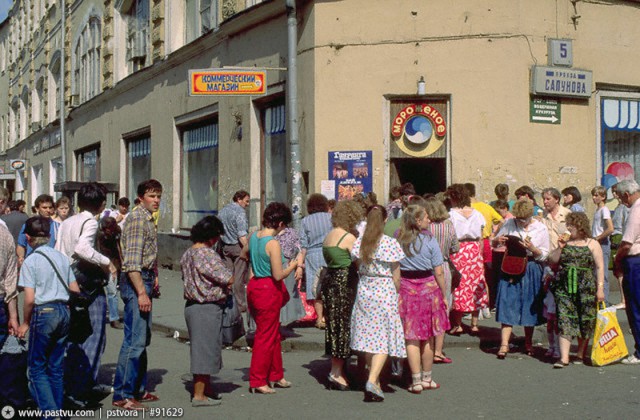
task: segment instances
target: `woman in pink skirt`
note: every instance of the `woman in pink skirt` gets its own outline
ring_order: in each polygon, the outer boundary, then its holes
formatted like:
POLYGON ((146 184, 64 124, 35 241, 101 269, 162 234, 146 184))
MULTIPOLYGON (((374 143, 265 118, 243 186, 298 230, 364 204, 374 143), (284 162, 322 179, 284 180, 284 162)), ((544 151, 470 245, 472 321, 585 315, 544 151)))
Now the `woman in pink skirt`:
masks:
POLYGON ((409 365, 412 375, 412 383, 408 389, 412 393, 418 394, 425 390, 436 389, 440 387, 432 378, 432 371, 435 337, 443 335, 449 328, 447 301, 445 299, 445 284, 442 253, 436 239, 426 230, 430 221, 425 208, 418 205, 408 205, 402 216, 402 224, 397 239, 407 257, 400 261, 401 277, 399 296, 399 312, 403 324, 409 365))

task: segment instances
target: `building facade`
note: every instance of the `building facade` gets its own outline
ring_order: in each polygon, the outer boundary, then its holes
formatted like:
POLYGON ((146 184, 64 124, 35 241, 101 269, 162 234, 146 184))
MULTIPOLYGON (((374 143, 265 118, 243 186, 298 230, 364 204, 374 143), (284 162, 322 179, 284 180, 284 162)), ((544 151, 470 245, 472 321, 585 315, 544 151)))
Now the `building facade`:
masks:
MULTIPOLYGON (((493 199, 493 185, 504 181, 514 188, 527 184, 535 188, 577 186, 586 197, 592 186, 637 176, 634 172, 640 128, 640 48, 640 1, 504 0, 414 0, 397 2, 383 0, 297 1, 297 98, 303 193, 321 192, 340 198, 374 190, 383 202, 392 186, 411 180, 421 193, 442 191, 451 182, 475 182, 481 199, 493 199)), ((116 182, 121 194, 134 198, 136 183, 152 176, 165 185, 159 230, 167 234, 187 229, 205 214, 217 212, 239 188, 251 192, 250 218, 254 227, 266 202, 291 200, 291 167, 287 128, 287 9, 285 0, 65 0, 65 26, 62 22, 61 0, 16 0, 7 20, 0 25, 0 164, 5 172, 3 181, 17 196, 30 201, 41 192, 53 193, 53 184, 63 180, 116 182), (267 73, 265 96, 189 96, 189 70, 210 68, 262 69, 267 73), (61 134, 60 92, 64 98, 64 140, 61 134), (12 171, 11 161, 25 161, 24 169, 12 171), (62 139, 66 145, 66 174, 62 167, 62 139)))

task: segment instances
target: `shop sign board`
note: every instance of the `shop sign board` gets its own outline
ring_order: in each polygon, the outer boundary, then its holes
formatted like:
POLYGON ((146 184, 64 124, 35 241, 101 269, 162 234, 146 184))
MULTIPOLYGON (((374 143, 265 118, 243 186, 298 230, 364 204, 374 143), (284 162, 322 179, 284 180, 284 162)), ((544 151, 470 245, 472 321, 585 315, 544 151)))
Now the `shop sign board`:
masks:
POLYGON ((398 146, 403 152, 411 156, 418 157, 426 157, 435 153, 444 143, 447 128, 444 116, 434 107, 428 104, 410 104, 399 111, 392 122, 391 133, 395 139, 398 146))
POLYGON ((561 105, 558 100, 541 98, 531 98, 530 103, 530 122, 535 123, 554 124, 558 125, 561 124, 561 105))
POLYGON ((329 179, 335 181, 335 200, 351 199, 359 193, 368 193, 372 191, 372 151, 330 151, 328 154, 329 179))
POLYGON ((25 169, 28 162, 24 159, 13 159, 11 160, 10 161, 10 166, 11 170, 15 171, 19 171, 25 169))
POLYGON ((536 95, 563 97, 591 98, 592 80, 593 76, 591 71, 574 69, 562 67, 533 66, 531 72, 531 93, 536 95))
POLYGON ((216 95, 221 96, 257 96, 266 94, 266 72, 263 70, 238 70, 216 69, 204 69, 200 70, 189 70, 189 96, 196 96, 216 95))

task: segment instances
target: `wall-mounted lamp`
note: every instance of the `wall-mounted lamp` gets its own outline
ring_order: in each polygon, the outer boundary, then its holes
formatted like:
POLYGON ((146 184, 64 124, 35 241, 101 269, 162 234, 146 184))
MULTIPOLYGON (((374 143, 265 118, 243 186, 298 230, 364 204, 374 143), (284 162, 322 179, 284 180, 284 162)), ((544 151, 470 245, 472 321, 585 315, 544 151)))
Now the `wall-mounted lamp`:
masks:
POLYGON ((426 94, 426 83, 423 76, 421 76, 417 83, 417 92, 419 95, 423 95, 426 94))

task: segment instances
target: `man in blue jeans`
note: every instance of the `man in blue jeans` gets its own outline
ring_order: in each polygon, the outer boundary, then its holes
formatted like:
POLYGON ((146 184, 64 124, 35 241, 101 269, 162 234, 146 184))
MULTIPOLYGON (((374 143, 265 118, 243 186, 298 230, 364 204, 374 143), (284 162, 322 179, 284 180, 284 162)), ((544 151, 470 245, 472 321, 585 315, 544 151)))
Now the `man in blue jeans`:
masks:
POLYGON ((622 241, 617 252, 614 264, 614 273, 617 278, 624 273, 622 286, 626 304, 626 312, 635 343, 635 352, 621 362, 625 364, 640 365, 640 187, 635 180, 624 180, 616 185, 618 196, 621 202, 630 209, 626 224, 624 229, 622 241))
POLYGON ((28 368, 29 389, 39 409, 44 410, 62 410, 64 388, 63 383, 65 349, 69 330, 70 312, 67 304, 69 297, 68 290, 79 292, 69 261, 65 255, 48 246, 50 233, 50 218, 35 216, 26 221, 24 230, 29 245, 34 251, 25 260, 21 268, 18 285, 24 288, 23 323, 18 327, 17 336, 23 338, 29 333, 28 368))
POLYGON ((151 334, 152 308, 151 294, 156 277, 157 241, 156 228, 153 219, 153 212, 158 210, 162 193, 162 186, 157 180, 151 179, 138 184, 137 192, 141 204, 135 208, 126 219, 121 236, 121 245, 123 258, 120 285, 121 297, 124 303, 124 338, 118 360, 114 382, 113 406, 131 410, 143 410, 147 408, 142 402, 153 402, 160 399, 146 389, 147 373, 147 354, 146 347, 150 344, 151 334))

